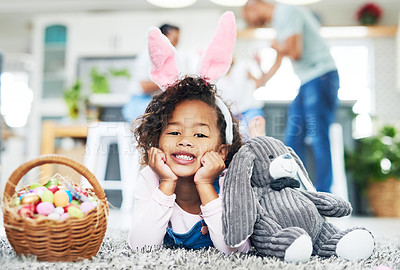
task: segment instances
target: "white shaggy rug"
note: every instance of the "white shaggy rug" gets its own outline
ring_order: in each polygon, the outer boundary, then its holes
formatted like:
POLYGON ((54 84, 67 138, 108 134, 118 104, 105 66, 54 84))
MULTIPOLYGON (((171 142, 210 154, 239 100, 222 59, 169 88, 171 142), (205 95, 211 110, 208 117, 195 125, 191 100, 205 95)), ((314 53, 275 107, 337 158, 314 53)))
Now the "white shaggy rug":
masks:
POLYGON ((310 261, 304 264, 300 264, 286 263, 275 258, 269 258, 257 256, 254 252, 247 254, 233 254, 227 257, 215 249, 201 250, 197 251, 180 249, 171 249, 162 247, 144 251, 132 251, 125 242, 127 232, 115 231, 109 230, 97 255, 91 260, 86 260, 74 263, 62 262, 58 263, 37 261, 34 257, 21 257, 16 255, 5 237, 0 237, 0 269, 68 269, 72 270, 83 269, 197 269, 205 270, 210 269, 214 270, 233 269, 302 269, 306 270, 313 269, 333 270, 344 269, 370 269, 379 270, 400 269, 400 236, 389 239, 378 239, 376 248, 371 258, 356 262, 351 262, 333 257, 327 259, 313 256, 310 261))

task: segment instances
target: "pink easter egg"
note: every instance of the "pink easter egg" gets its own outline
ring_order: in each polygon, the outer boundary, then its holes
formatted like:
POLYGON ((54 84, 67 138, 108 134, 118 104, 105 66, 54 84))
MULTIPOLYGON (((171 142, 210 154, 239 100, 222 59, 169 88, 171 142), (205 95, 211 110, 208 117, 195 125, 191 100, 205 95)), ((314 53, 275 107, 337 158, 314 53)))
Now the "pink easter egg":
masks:
POLYGON ((57 192, 59 189, 60 188, 56 185, 52 185, 48 187, 48 191, 49 189, 53 194, 57 192))
POLYGON ((87 202, 83 202, 80 206, 80 209, 85 213, 86 213, 95 208, 95 207, 91 202, 85 201, 87 202))
POLYGON ((47 190, 47 188, 43 186, 39 187, 35 187, 37 188, 33 189, 33 192, 39 196, 41 196, 44 190, 47 190))
POLYGON ((53 204, 49 202, 42 202, 38 204, 36 210, 38 214, 44 215, 46 216, 53 212, 55 208, 53 204))
POLYGON ((60 217, 59 221, 62 221, 68 218, 69 216, 69 214, 68 213, 64 213, 60 215, 60 217))

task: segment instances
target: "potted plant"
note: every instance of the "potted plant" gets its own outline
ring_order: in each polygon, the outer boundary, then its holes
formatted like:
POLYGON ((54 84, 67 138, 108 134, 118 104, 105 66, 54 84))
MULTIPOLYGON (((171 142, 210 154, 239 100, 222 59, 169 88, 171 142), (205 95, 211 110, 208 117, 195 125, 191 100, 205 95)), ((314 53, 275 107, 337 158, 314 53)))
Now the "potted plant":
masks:
POLYGON ((366 194, 369 204, 375 216, 385 216, 400 217, 400 135, 398 131, 394 126, 387 125, 379 130, 378 135, 360 139, 357 142, 354 151, 346 153, 346 168, 350 171, 360 190, 366 194))
POLYGON ((360 24, 363 25, 376 25, 381 18, 382 14, 382 9, 377 4, 373 3, 366 3, 361 6, 358 10, 356 14, 357 19, 360 24))
POLYGON ((64 93, 64 99, 66 103, 68 108, 68 112, 71 119, 75 120, 78 118, 82 101, 81 88, 81 84, 80 80, 77 80, 70 88, 65 90, 64 93))

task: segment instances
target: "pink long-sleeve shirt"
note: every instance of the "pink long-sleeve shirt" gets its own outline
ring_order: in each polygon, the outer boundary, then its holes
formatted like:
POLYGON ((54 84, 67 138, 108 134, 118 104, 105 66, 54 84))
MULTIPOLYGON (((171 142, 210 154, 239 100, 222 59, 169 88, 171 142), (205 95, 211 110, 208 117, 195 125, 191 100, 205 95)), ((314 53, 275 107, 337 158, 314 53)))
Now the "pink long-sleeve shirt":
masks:
MULTIPOLYGON (((235 251, 242 252, 248 252, 250 248, 250 241, 248 238, 240 247, 232 248, 226 245, 223 238, 222 229, 222 201, 220 197, 215 199, 204 206, 200 205, 202 215, 191 214, 183 210, 175 201, 177 195, 166 196, 159 188, 159 178, 155 172, 147 165, 140 173, 135 194, 135 204, 133 212, 133 221, 128 236, 128 244, 133 249, 142 248, 146 246, 161 246, 168 226, 176 233, 182 234, 187 232, 199 221, 203 218, 207 224, 211 239, 215 247, 226 254, 229 254, 235 251)), ((224 177, 219 177, 220 194, 222 194, 222 189, 224 177)))

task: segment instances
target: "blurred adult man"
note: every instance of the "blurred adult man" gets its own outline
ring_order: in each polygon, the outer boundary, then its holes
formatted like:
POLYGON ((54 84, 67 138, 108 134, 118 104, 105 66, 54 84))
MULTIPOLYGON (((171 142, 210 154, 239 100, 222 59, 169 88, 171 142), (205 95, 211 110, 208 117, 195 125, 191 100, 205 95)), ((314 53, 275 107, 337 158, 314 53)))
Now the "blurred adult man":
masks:
MULTIPOLYGON (((298 94, 289 107, 285 136, 285 143, 294 149, 301 159, 306 163, 306 142, 311 145, 316 167, 316 180, 315 185, 318 191, 329 192, 333 179, 329 135, 329 128, 334 119, 338 100, 337 94, 339 87, 339 79, 337 69, 334 61, 330 54, 330 50, 325 41, 319 34, 319 23, 314 15, 306 8, 292 5, 276 4, 259 0, 249 0, 243 8, 243 16, 248 24, 255 27, 270 23, 276 31, 276 39, 271 46, 277 51, 278 55, 290 57, 295 72, 301 81, 301 85, 298 94)), ((258 84, 265 84, 280 66, 281 57, 277 57, 277 62, 274 66, 275 70, 267 73, 260 79, 258 84)))

